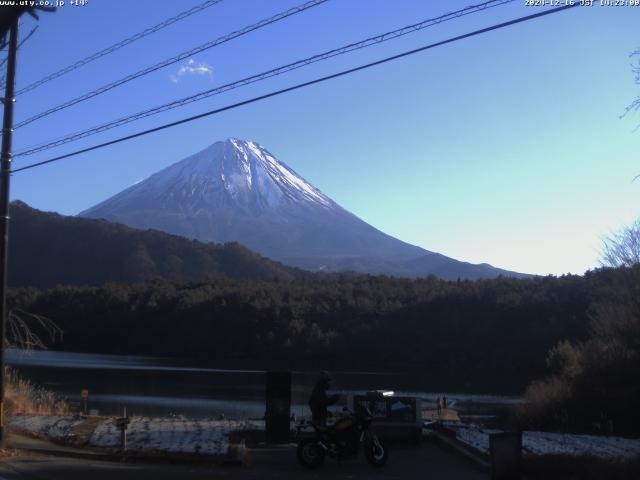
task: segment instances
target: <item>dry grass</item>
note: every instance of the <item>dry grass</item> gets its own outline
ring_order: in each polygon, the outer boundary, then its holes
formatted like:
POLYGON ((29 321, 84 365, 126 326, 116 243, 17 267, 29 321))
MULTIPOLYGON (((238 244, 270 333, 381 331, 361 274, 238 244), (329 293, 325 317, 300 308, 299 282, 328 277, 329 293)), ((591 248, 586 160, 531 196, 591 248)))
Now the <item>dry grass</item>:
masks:
POLYGON ((7 368, 5 372, 5 399, 8 416, 25 415, 66 415, 70 413, 69 405, 52 392, 36 385, 29 381, 20 377, 16 372, 11 369, 7 368))
POLYGON ((30 453, 19 449, 6 447, 4 448, 0 448, 0 459, 9 459, 21 457, 25 457, 30 455, 30 453))

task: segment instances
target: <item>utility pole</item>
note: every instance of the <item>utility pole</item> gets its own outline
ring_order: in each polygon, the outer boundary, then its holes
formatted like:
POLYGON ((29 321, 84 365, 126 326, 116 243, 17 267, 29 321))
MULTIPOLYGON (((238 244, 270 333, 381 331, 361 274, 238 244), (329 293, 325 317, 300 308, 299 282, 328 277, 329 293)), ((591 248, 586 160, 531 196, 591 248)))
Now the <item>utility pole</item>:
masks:
POLYGON ((10 183, 12 151, 13 116, 15 99, 14 95, 17 57, 19 16, 17 14, 11 23, 7 67, 5 93, 2 103, 4 104, 2 135, 2 144, 0 154, 0 446, 5 441, 5 419, 4 396, 5 392, 4 379, 5 364, 4 359, 6 325, 8 313, 6 302, 6 297, 8 273, 9 208, 10 202, 10 183))

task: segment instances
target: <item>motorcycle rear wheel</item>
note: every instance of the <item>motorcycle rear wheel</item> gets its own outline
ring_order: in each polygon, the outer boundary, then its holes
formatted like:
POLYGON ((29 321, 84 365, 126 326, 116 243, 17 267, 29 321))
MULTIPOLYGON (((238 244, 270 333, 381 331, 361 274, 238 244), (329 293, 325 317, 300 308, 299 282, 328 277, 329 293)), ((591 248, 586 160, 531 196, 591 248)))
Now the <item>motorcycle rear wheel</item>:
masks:
POLYGON ((383 467, 387 462, 389 453, 387 447, 378 439, 367 441, 364 447, 364 451, 365 457, 371 466, 378 468, 383 467))
POLYGON ((325 455, 324 449, 318 444, 316 440, 308 439, 304 439, 298 443, 297 452, 297 456, 300 463, 304 466, 310 469, 314 469, 320 467, 324 463, 325 455))

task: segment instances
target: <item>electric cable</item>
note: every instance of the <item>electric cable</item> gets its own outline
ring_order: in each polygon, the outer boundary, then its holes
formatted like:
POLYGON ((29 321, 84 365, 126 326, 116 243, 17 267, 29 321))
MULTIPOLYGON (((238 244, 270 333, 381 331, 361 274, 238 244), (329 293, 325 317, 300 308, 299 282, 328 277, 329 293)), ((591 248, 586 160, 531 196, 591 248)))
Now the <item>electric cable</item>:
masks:
POLYGON ((122 40, 104 49, 94 53, 78 61, 48 75, 18 90, 16 96, 37 88, 42 85, 84 66, 102 57, 112 53, 134 42, 163 29, 175 23, 191 16, 223 1, 224 0, 206 0, 206 1, 146 29, 122 40))
POLYGON ((573 3, 521 17, 467 33, 388 57, 379 60, 308 81, 229 105, 142 131, 99 144, 88 147, 12 170, 11 173, 16 173, 62 160, 71 157, 160 131, 166 129, 220 113, 306 87, 344 76, 355 72, 364 70, 440 46, 492 31, 516 24, 521 23, 579 6, 579 3, 573 3))
POLYGON ((64 136, 24 148, 14 154, 14 158, 31 155, 122 126, 135 121, 198 101, 238 88, 270 78, 322 61, 357 50, 382 43, 444 22, 501 5, 514 2, 516 0, 491 0, 480 4, 474 5, 411 25, 407 26, 334 49, 254 75, 155 107, 64 136))
POLYGON ((134 73, 102 86, 75 98, 44 111, 17 123, 13 129, 17 129, 57 112, 104 93, 129 82, 168 66, 189 58, 197 54, 274 23, 324 3, 329 0, 311 0, 303 4, 282 12, 236 31, 223 36, 187 51, 181 53, 177 55, 134 73))

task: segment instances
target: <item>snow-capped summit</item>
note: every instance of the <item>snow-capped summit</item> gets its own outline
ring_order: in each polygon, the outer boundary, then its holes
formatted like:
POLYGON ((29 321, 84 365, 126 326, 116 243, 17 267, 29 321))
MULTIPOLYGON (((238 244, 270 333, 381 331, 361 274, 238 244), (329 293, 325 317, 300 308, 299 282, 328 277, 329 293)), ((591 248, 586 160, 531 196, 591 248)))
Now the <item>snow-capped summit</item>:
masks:
POLYGON ((207 242, 223 242, 236 241, 270 258, 312 270, 347 270, 415 276, 433 273, 445 278, 466 278, 489 277, 510 273, 488 266, 467 264, 408 244, 381 232, 341 207, 263 147, 255 142, 230 138, 219 142, 156 173, 101 203, 81 213, 83 217, 103 218, 138 228, 152 228, 207 242))
POLYGON ((177 207, 185 214, 195 214, 204 208, 216 208, 221 205, 232 203, 237 206, 259 210, 282 207, 292 203, 307 204, 307 207, 336 208, 336 204, 257 143, 230 138, 225 141, 220 141, 138 183, 112 198, 80 214, 91 217, 91 212, 100 211, 102 215, 117 214, 125 203, 130 206, 132 199, 139 206, 152 202, 149 206, 171 210, 177 207))
MULTIPOLYGON (((330 208, 336 206, 333 202, 312 185, 302 178, 285 164, 279 161, 263 147, 251 141, 243 141, 232 138, 223 143, 223 148, 230 150, 229 155, 232 159, 240 159, 241 171, 236 178, 246 185, 249 190, 255 189, 257 193, 275 204, 288 201, 298 201, 311 202, 326 208, 330 208)), ((230 185, 229 175, 222 170, 221 177, 225 185, 230 185)), ((225 161, 228 157, 226 151, 223 157, 225 161)), ((211 147, 217 146, 220 142, 211 147)))

